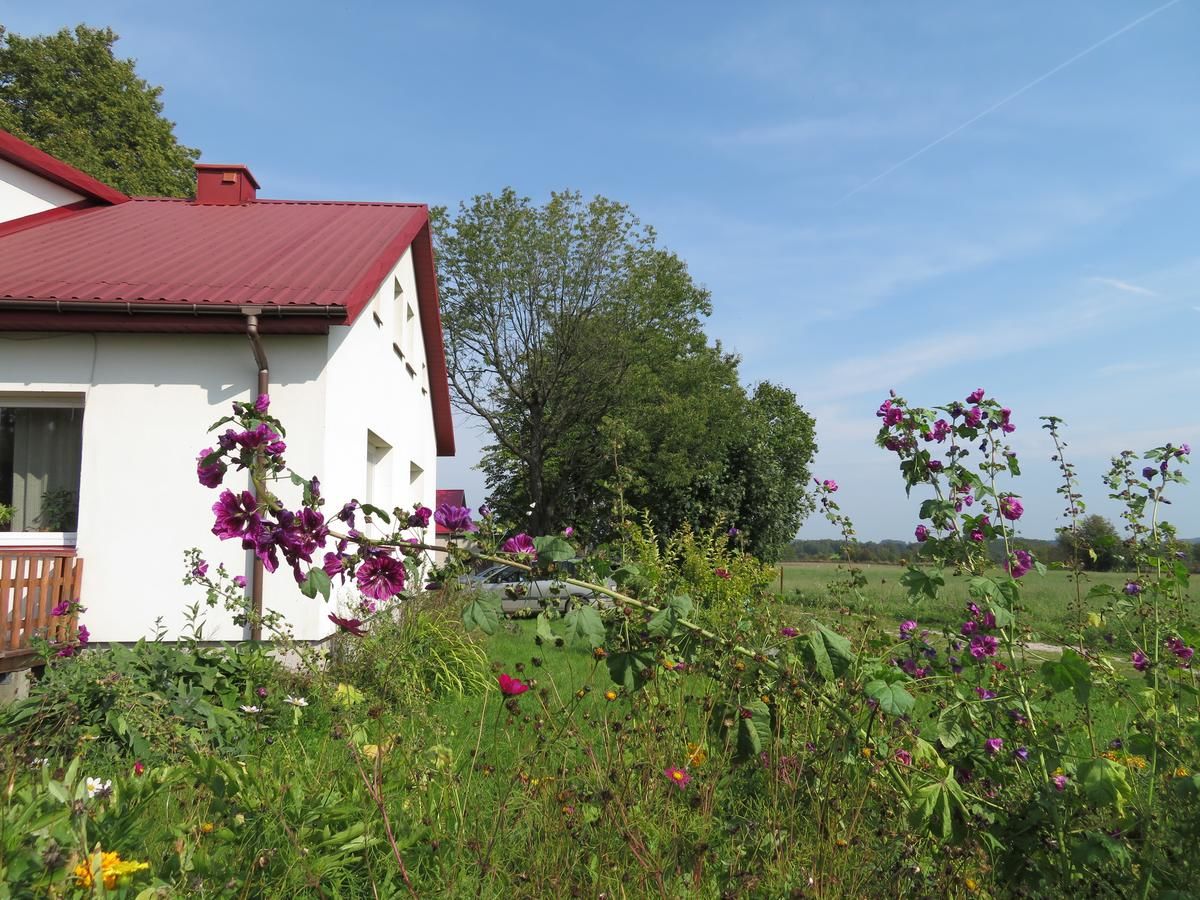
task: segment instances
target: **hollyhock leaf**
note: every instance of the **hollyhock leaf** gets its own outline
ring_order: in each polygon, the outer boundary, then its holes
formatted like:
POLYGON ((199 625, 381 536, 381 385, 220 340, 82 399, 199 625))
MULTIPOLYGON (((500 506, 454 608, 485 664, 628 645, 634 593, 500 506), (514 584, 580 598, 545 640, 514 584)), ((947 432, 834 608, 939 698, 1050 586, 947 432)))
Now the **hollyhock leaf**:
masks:
POLYGON ((603 622, 597 609, 591 606, 578 606, 571 609, 564 620, 568 635, 574 639, 587 641, 591 647, 602 647, 605 643, 607 634, 603 622))
POLYGON ((652 616, 646 627, 651 637, 671 637, 679 632, 679 620, 687 618, 693 608, 691 598, 686 595, 671 596, 659 611, 652 616))
POLYGON ((551 645, 555 642, 556 636, 552 630, 550 621, 547 612, 543 610, 536 618, 536 635, 545 643, 551 645))
POLYGON ((1081 764, 1078 769, 1078 779, 1088 800, 1099 806, 1114 806, 1118 814, 1122 814, 1125 801, 1132 795, 1132 790, 1127 778, 1127 771, 1124 766, 1103 757, 1099 757, 1081 764))
POLYGON ((613 580, 618 586, 622 586, 641 576, 640 568, 636 564, 630 563, 626 563, 610 573, 613 580))
POLYGON ((962 708, 953 706, 942 711, 938 717, 937 728, 937 738, 946 749, 951 749, 961 742, 966 736, 966 729, 963 724, 964 712, 962 708))
POLYGON ((818 624, 800 644, 799 649, 809 667, 827 681, 831 681, 847 672, 853 663, 855 657, 849 641, 845 638, 822 625, 818 624))
POLYGON ((1009 609, 999 604, 991 604, 989 608, 993 615, 998 628, 1006 628, 1011 626, 1015 623, 1015 618, 1009 609))
POLYGON ((1007 461, 1009 473, 1014 476, 1020 476, 1021 472, 1017 456, 1013 455, 1007 457, 1007 461))
POLYGON ((889 683, 881 679, 869 681, 864 687, 864 693, 869 697, 877 701, 881 710, 886 713, 895 716, 902 716, 911 711, 915 705, 915 699, 900 683, 889 683))
POLYGON ((968 582, 968 593, 973 597, 980 599, 989 599, 997 597, 1000 589, 996 581, 991 578, 984 576, 974 576, 968 582))
POLYGON ((1072 690, 1076 699, 1081 705, 1087 703, 1092 682, 1090 669, 1085 661, 1076 651, 1065 647, 1059 660, 1047 660, 1041 667, 1042 678, 1048 686, 1057 693, 1072 690))
POLYGON ((329 575, 320 566, 314 566, 309 570, 306 580, 300 585, 301 593, 310 598, 314 598, 319 592, 325 600, 329 599, 331 591, 331 581, 329 575))
POLYGON ((573 558, 576 554, 574 548, 563 537, 556 535, 550 536, 540 536, 533 539, 533 544, 537 551, 538 560, 542 563, 557 562, 573 558))
POLYGON ((610 654, 606 660, 609 673, 613 682, 631 692, 639 690, 646 680, 646 673, 655 663, 655 655, 649 651, 639 650, 610 654))
POLYGON ((371 504, 363 503, 360 507, 364 515, 377 517, 387 524, 391 524, 391 518, 389 514, 383 510, 371 504))
POLYGON ((464 607, 462 615, 464 625, 467 630, 477 629, 488 635, 494 634, 499 627, 500 611, 500 598, 479 596, 473 599, 464 607))
POLYGON ((952 841, 963 834, 963 818, 967 813, 964 795, 952 772, 942 780, 925 785, 914 791, 910 800, 909 821, 913 827, 943 841, 952 841))
POLYGON ((915 598, 923 595, 931 599, 936 599, 939 588, 945 585, 945 581, 940 569, 934 569, 927 572, 915 566, 909 566, 900 578, 900 582, 906 589, 910 597, 915 598))

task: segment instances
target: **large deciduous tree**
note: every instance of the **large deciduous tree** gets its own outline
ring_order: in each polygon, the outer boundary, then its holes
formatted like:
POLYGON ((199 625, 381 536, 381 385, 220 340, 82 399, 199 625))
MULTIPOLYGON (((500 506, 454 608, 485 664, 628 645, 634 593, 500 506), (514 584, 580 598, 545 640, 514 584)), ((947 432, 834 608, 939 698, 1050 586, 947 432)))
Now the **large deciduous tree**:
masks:
POLYGON ((111 29, 79 25, 72 31, 65 28, 52 35, 25 37, 0 30, 0 126, 44 151, 129 194, 160 196, 190 196, 194 183, 193 165, 200 151, 180 144, 174 134, 174 123, 163 117, 162 90, 137 76, 132 59, 117 59, 112 48, 118 37, 111 29))
POLYGON ((785 389, 763 384, 749 398, 738 382, 738 359, 707 343, 700 321, 710 310, 708 293, 692 280, 682 259, 656 245, 653 231, 641 225, 625 206, 600 197, 585 202, 578 193, 557 193, 542 207, 507 190, 462 204, 454 217, 439 209, 434 215, 449 375, 457 407, 484 422, 492 438, 482 461, 493 505, 507 517, 541 534, 569 523, 606 538, 616 497, 649 513, 656 526, 670 529, 686 521, 702 526, 723 518, 744 528, 754 550, 769 558, 791 539, 811 504, 805 492, 814 424, 785 389))

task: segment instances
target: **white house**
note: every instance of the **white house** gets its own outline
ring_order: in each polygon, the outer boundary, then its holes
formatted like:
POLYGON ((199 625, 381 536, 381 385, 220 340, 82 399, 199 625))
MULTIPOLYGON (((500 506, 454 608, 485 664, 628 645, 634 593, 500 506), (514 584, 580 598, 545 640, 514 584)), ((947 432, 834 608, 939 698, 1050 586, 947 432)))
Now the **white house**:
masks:
MULTIPOLYGON (((32 599, 37 573, 12 569, 40 557, 75 557, 83 562, 79 598, 87 609, 81 619, 96 642, 133 640, 152 633, 158 619, 177 634, 185 606, 203 595, 182 585, 184 549, 199 546, 208 560, 254 581, 251 553, 212 535, 214 492, 196 481, 196 453, 213 442, 206 429, 237 400, 253 400, 264 382, 275 413, 287 428, 288 462, 303 475, 318 474, 331 505, 353 497, 383 508, 435 505, 437 457, 453 455, 454 445, 428 211, 419 204, 265 200, 257 197, 258 183, 244 165, 198 165, 196 200, 128 197, 0 130, 0 502, 14 509, 11 523, 0 526, 0 652, 24 645, 44 604, 32 599)), ((326 603, 302 596, 286 569, 264 578, 264 605, 284 613, 298 638, 319 639, 332 631, 326 603)), ((225 613, 209 613, 208 632, 213 638, 243 638, 225 613)))

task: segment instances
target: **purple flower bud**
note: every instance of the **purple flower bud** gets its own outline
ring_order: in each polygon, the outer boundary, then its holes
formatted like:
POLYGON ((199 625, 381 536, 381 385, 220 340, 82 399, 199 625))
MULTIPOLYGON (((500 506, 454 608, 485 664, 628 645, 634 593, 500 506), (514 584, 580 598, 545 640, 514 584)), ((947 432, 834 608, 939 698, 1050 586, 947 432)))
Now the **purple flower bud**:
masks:
POLYGON ((265 414, 268 410, 270 402, 269 396, 266 394, 260 394, 257 398, 254 404, 254 411, 260 414, 265 414))
POLYGON ((978 388, 968 395, 965 401, 970 404, 978 404, 983 400, 985 393, 984 388, 978 388))
POLYGON ((1124 589, 1124 593, 1130 596, 1138 596, 1142 591, 1142 587, 1137 581, 1130 581, 1125 584, 1124 589))
POLYGON ((1143 468, 1142 473, 1143 478, 1147 480, 1151 480, 1155 478, 1157 474, 1157 470, 1153 467, 1148 466, 1143 468))
POLYGON ((984 745, 986 751, 989 755, 993 755, 999 752, 1003 747, 1003 739, 999 738, 992 738, 985 740, 984 745))
POLYGON ((925 525, 919 524, 915 529, 914 534, 917 542, 925 542, 929 536, 929 530, 925 525))

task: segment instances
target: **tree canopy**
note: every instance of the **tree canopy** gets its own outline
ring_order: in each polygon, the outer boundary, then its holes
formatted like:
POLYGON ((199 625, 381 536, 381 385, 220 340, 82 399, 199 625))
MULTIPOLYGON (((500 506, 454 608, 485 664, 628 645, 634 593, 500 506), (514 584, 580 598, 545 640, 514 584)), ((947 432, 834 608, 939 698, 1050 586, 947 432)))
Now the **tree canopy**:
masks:
POLYGON ((738 380, 738 358, 707 342, 701 320, 711 310, 708 292, 694 282, 680 257, 657 246, 654 231, 642 225, 625 206, 600 196, 585 202, 577 192, 556 193, 541 207, 509 190, 461 204, 455 215, 436 209, 434 218, 449 375, 457 407, 484 422, 492 439, 482 461, 493 505, 506 517, 542 534, 569 523, 597 538, 609 537, 613 510, 620 505, 648 512, 655 526, 671 530, 686 521, 703 526, 724 520, 741 528, 754 552, 772 558, 793 536, 812 503, 805 489, 813 451, 813 422, 786 389, 763 383, 749 396, 738 380))
POLYGON ((118 36, 110 29, 78 25, 73 31, 65 28, 52 35, 25 37, 0 30, 0 127, 125 193, 156 196, 190 196, 194 186, 193 164, 200 151, 180 144, 174 134, 174 123, 163 117, 162 87, 153 86, 137 76, 133 59, 117 59, 112 50, 118 36))

